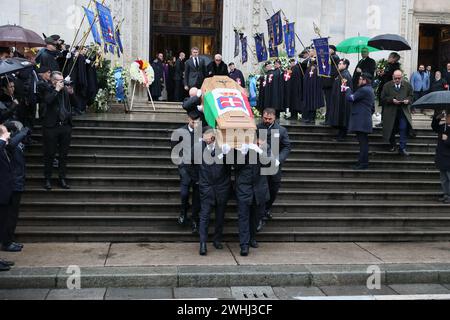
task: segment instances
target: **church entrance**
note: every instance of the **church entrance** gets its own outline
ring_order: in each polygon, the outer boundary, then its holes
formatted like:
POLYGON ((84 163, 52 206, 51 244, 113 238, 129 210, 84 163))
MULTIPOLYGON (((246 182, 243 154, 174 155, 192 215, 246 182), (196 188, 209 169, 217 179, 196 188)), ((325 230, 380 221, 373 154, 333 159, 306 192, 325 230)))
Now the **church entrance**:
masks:
POLYGON ((223 4, 223 0, 152 0, 151 9, 151 46, 150 50, 152 59, 159 52, 164 53, 166 58, 170 58, 176 56, 182 51, 189 57, 191 47, 199 47, 201 55, 213 56, 216 53, 221 52, 223 4))
MULTIPOLYGON (((419 42, 418 65, 423 64, 426 66, 432 66, 434 71, 440 70, 444 70, 450 61, 450 25, 426 24, 420 24, 419 38, 419 42)), ((415 71, 418 67, 417 65, 415 71)))

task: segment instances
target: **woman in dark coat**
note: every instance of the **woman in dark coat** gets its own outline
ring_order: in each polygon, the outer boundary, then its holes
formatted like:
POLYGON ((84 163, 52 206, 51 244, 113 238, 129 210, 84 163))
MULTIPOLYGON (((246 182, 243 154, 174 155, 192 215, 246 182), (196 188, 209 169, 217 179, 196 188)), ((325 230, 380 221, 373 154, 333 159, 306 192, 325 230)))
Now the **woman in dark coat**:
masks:
POLYGON ((348 101, 353 103, 348 130, 349 133, 355 133, 360 145, 360 150, 359 163, 353 168, 356 170, 364 170, 368 169, 369 161, 369 145, 368 134, 373 133, 373 124, 372 117, 375 111, 375 94, 372 85, 372 76, 368 74, 364 74, 360 77, 359 84, 359 88, 353 95, 353 91, 348 87, 346 89, 346 96, 348 101))
POLYGON ((333 85, 331 98, 329 107, 327 111, 329 118, 329 125, 340 130, 336 139, 338 141, 342 141, 347 135, 348 126, 351 113, 352 103, 347 100, 345 91, 342 90, 342 78, 346 80, 347 85, 353 90, 353 80, 351 75, 348 70, 350 63, 348 59, 342 59, 339 63, 338 67, 340 71, 341 75, 336 77, 333 85))
POLYGON ((446 116, 444 113, 433 118, 432 127, 433 131, 439 134, 439 139, 436 152, 436 167, 440 170, 442 189, 443 187, 443 196, 440 200, 447 204, 450 204, 450 127, 450 112, 448 112, 446 116), (445 118, 445 123, 441 125, 441 121, 445 118))

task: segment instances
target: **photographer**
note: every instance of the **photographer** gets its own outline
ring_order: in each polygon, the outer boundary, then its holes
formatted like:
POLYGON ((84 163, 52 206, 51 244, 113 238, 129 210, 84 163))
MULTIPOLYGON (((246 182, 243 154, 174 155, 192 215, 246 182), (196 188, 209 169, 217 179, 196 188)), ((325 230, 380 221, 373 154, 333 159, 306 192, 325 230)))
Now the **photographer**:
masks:
POLYGON ((42 111, 43 140, 44 144, 45 184, 44 188, 48 191, 52 189, 51 181, 52 177, 53 161, 57 152, 59 155, 59 180, 61 188, 66 189, 71 189, 66 182, 66 171, 67 159, 71 141, 72 127, 72 113, 69 95, 73 94, 73 88, 66 86, 62 73, 58 72, 53 72, 51 76, 51 81, 53 88, 46 91, 43 99, 44 107, 42 111))
POLYGON ((10 160, 10 163, 13 175, 12 197, 9 205, 5 221, 1 226, 2 228, 1 233, 2 251, 9 252, 19 252, 23 250, 23 245, 14 242, 14 236, 17 224, 22 193, 25 191, 25 160, 24 151, 25 147, 24 143, 25 139, 30 135, 30 128, 23 128, 22 124, 18 122, 10 122, 4 125, 8 130, 11 136, 6 147, 10 160))

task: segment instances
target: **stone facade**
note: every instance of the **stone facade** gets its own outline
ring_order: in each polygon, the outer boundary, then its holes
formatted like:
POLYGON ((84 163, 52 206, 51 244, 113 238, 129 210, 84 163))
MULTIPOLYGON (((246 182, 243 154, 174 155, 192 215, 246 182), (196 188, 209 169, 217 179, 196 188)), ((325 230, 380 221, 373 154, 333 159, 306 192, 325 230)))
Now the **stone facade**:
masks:
MULTIPOLYGON (((313 22, 319 26, 323 35, 330 35, 332 43, 336 44, 348 37, 360 35, 372 36, 384 33, 396 33, 405 36, 412 45, 413 51, 402 53, 404 69, 409 73, 417 63, 419 23, 450 24, 450 0, 324 0, 318 1, 300 0, 296 1, 284 0, 273 1, 259 0, 224 0, 222 51, 225 61, 233 61, 234 27, 242 30, 249 38, 249 44, 254 52, 254 41, 250 38, 257 32, 267 32, 266 18, 275 11, 282 9, 288 19, 296 22, 296 31, 304 44, 309 45, 315 36, 313 22)), ((8 3, 7 8, 3 7, 0 13, 0 24, 18 24, 49 35, 57 33, 69 41, 74 38, 76 28, 79 24, 83 14, 80 6, 89 4, 89 0, 39 0, 16 0, 8 3)), ((122 28, 124 46, 126 51, 120 62, 128 63, 137 57, 149 59, 151 2, 146 0, 107 0, 106 4, 110 6, 117 20, 125 19, 122 28)), ((260 69, 254 58, 250 53, 250 60, 244 67, 240 63, 240 57, 234 62, 247 73, 260 69)), ((376 60, 387 56, 387 52, 380 52, 372 55, 376 60)), ((347 55, 354 67, 358 59, 357 55, 347 55)), ((297 48, 302 48, 297 40, 297 48)))

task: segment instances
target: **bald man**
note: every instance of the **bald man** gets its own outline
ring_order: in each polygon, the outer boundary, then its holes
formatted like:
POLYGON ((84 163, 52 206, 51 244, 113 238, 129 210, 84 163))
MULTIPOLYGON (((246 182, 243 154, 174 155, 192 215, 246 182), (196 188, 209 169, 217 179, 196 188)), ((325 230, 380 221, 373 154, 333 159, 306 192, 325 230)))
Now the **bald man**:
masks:
POLYGON ((207 77, 220 76, 228 76, 228 69, 227 65, 223 62, 223 57, 219 54, 217 54, 212 62, 208 65, 207 70, 207 77))
POLYGON ((402 71, 398 70, 393 73, 393 80, 387 83, 384 87, 381 94, 381 101, 384 106, 383 121, 383 135, 385 140, 389 142, 391 152, 396 152, 397 150, 396 134, 400 133, 400 142, 398 151, 401 156, 408 157, 407 146, 409 131, 413 129, 413 125, 411 111, 411 105, 413 101, 414 93, 411 85, 404 77, 402 71))

